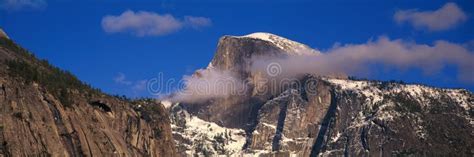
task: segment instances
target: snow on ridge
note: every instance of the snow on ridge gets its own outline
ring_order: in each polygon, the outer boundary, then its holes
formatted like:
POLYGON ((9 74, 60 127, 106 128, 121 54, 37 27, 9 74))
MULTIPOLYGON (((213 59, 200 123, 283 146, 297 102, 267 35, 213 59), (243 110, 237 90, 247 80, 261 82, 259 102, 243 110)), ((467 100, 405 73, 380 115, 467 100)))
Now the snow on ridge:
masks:
MULTIPOLYGON (((384 82, 376 81, 365 81, 342 79, 325 78, 326 81, 334 85, 338 86, 339 89, 345 91, 351 91, 357 93, 366 97, 364 105, 367 105, 366 108, 373 108, 374 105, 379 105, 377 111, 373 116, 373 118, 384 121, 393 121, 395 117, 403 116, 400 113, 390 108, 396 105, 396 102, 390 101, 384 101, 384 96, 397 94, 401 93, 418 102, 421 107, 428 107, 432 104, 430 99, 439 99, 441 100, 447 97, 451 100, 455 102, 455 104, 464 109, 464 113, 460 113, 460 115, 468 120, 473 127, 474 125, 474 120, 469 116, 469 112, 473 107, 474 105, 471 100, 472 96, 467 90, 461 89, 447 89, 432 87, 416 84, 410 84, 388 83, 385 88, 384 82)), ((358 128, 375 122, 366 120, 367 116, 361 111, 357 116, 356 114, 354 121, 350 124, 349 128, 358 128)), ((419 125, 419 127, 415 128, 417 135, 421 138, 425 138, 426 134, 426 129, 419 125)), ((421 119, 418 119, 417 123, 422 123, 421 119)))
POLYGON ((469 104, 467 103, 469 98, 465 96, 464 96, 460 93, 464 90, 454 89, 453 89, 448 91, 448 95, 453 98, 460 103, 461 106, 466 110, 468 110, 473 107, 473 104, 469 104))
POLYGON ((172 102, 167 100, 163 100, 162 102, 161 100, 161 104, 166 108, 170 108, 173 104, 172 102))
MULTIPOLYGON (((187 111, 183 110, 178 112, 185 113, 178 117, 185 120, 185 127, 179 126, 172 119, 172 129, 174 135, 178 135, 192 142, 191 144, 186 146, 187 148, 186 154, 191 156, 194 155, 199 154, 200 149, 205 149, 211 152, 215 155, 229 155, 244 154, 242 149, 246 141, 246 137, 244 129, 229 128, 223 127, 215 123, 206 121, 195 116, 190 115, 187 111), (228 154, 219 154, 217 150, 212 146, 217 142, 216 139, 222 139, 225 143, 219 143, 226 152, 228 154), (204 146, 201 148, 195 146, 200 144, 199 143, 204 146)), ((181 142, 177 142, 178 145, 181 142)))
POLYGON ((383 82, 375 81, 364 81, 356 80, 340 79, 326 78, 325 80, 333 84, 339 86, 343 90, 348 90, 357 91, 361 94, 367 97, 367 102, 372 105, 383 100, 383 95, 403 92, 407 94, 418 101, 422 105, 428 104, 428 100, 426 100, 427 97, 438 98, 442 95, 442 91, 444 91, 446 95, 453 99, 457 101, 457 103, 466 110, 468 110, 474 106, 468 103, 469 96, 463 92, 468 92, 462 89, 445 89, 432 87, 416 84, 396 84, 393 88, 387 89, 382 89, 377 86, 383 82))
POLYGON ((344 79, 325 79, 329 82, 338 86, 343 90, 354 90, 359 91, 366 97, 368 102, 373 105, 374 104, 383 100, 383 96, 379 94, 384 93, 379 89, 372 86, 371 86, 370 82, 366 81, 356 81, 344 79))
POLYGON ((274 34, 261 32, 258 32, 250 34, 243 36, 234 36, 232 37, 241 38, 249 38, 262 40, 267 41, 275 45, 279 48, 289 53, 289 54, 298 55, 319 55, 320 53, 319 51, 315 50, 304 44, 279 36, 274 34))
POLYGON ((210 137, 218 136, 218 134, 220 134, 230 132, 235 141, 236 142, 229 142, 231 143, 225 146, 226 150, 231 150, 235 152, 240 152, 243 147, 245 143, 246 137, 241 135, 245 135, 245 131, 241 129, 235 129, 222 127, 216 124, 217 123, 209 122, 205 121, 195 116, 192 116, 190 120, 189 120, 187 124, 188 130, 195 131, 202 133, 204 133, 210 137))

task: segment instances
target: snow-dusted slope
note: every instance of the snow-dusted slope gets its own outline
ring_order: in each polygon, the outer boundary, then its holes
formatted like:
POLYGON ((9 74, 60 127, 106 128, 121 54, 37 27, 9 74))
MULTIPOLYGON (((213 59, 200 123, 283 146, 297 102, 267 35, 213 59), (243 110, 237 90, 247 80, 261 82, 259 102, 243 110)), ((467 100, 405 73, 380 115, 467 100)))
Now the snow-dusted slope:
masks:
MULTIPOLYGON (((365 107, 372 108, 376 105, 380 105, 381 108, 392 107, 396 104, 392 103, 388 103, 384 97, 400 94, 406 95, 407 98, 416 102, 423 109, 431 108, 433 100, 442 99, 452 99, 452 105, 459 105, 464 111, 468 115, 470 111, 474 107, 472 103, 471 96, 467 90, 461 89, 447 89, 437 88, 414 84, 409 84, 389 83, 377 81, 364 81, 341 79, 325 79, 329 82, 337 87, 342 91, 349 91, 365 97, 365 107), (382 89, 381 86, 388 86, 382 89)), ((399 116, 401 115, 389 110, 387 111, 392 113, 381 112, 374 116, 384 120, 392 120, 394 116, 399 116)), ((474 120, 469 116, 463 116, 465 118, 469 121, 472 126, 474 126, 474 120)))
POLYGON ((171 118, 172 122, 171 126, 172 128, 172 132, 178 147, 185 156, 202 155, 200 156, 219 155, 239 155, 243 154, 243 148, 246 141, 246 135, 244 130, 240 129, 228 128, 220 126, 215 123, 206 121, 189 114, 186 110, 176 109, 180 107, 176 104, 175 104, 171 118))
POLYGON ((367 98, 367 104, 370 105, 381 102, 383 99, 383 95, 403 92, 414 98, 422 105, 428 105, 430 101, 426 100, 427 97, 434 98, 438 98, 442 94, 447 94, 451 98, 455 99, 457 103, 459 103, 461 107, 467 110, 471 109, 473 104, 468 104, 469 98, 466 90, 462 89, 445 89, 430 87, 414 84, 403 84, 391 83, 392 88, 384 90, 378 87, 384 82, 376 81, 361 81, 342 79, 325 79, 329 82, 341 88, 341 90, 353 91, 358 92, 363 95, 367 98))
POLYGON ((176 142, 181 152, 186 152, 185 156, 200 155, 222 155, 241 156, 278 155, 287 156, 291 155, 306 156, 312 153, 313 147, 320 147, 316 153, 322 156, 343 156, 344 152, 356 156, 362 156, 370 154, 403 154, 408 149, 413 149, 413 154, 423 154, 426 147, 433 145, 443 148, 431 153, 436 154, 449 154, 451 150, 445 150, 453 146, 465 148, 470 148, 469 143, 465 146, 449 143, 451 139, 463 139, 461 143, 470 141, 462 138, 469 137, 469 132, 474 126, 474 122, 471 115, 474 105, 474 97, 469 91, 461 89, 446 89, 430 87, 421 85, 389 82, 326 78, 313 77, 320 84, 309 84, 303 89, 317 89, 316 93, 311 94, 305 93, 299 88, 291 88, 266 102, 259 110, 257 118, 257 123, 251 133, 247 134, 241 129, 227 128, 191 115, 184 109, 172 109, 172 127, 176 142), (318 145, 318 139, 322 140, 323 145, 318 145), (448 140, 448 143, 438 141, 448 140), (439 131, 445 130, 450 132, 439 131))
POLYGON ((298 55, 316 55, 320 54, 320 52, 309 47, 309 46, 291 40, 274 34, 269 33, 257 32, 258 33, 254 33, 243 36, 239 36, 239 38, 250 38, 263 40, 272 43, 281 49, 291 54, 298 55))
POLYGON ((430 87, 422 85, 375 81, 338 79, 324 79, 334 87, 337 102, 335 119, 341 124, 348 124, 347 127, 334 126, 326 135, 329 140, 325 145, 330 149, 321 148, 319 152, 321 156, 338 156, 344 154, 345 148, 340 144, 351 143, 358 143, 350 147, 355 154, 383 154, 387 153, 398 154, 410 154, 416 156, 431 154, 426 156, 449 156, 456 154, 463 156, 467 154, 472 154, 472 134, 474 123, 472 116, 474 104, 474 98, 471 92, 464 89, 449 89, 430 87), (383 147, 387 145, 396 146, 389 149, 383 147), (434 147, 440 148, 435 150, 425 150, 434 147), (376 143, 383 140, 385 143, 376 143), (394 141, 403 141, 401 144, 394 141))

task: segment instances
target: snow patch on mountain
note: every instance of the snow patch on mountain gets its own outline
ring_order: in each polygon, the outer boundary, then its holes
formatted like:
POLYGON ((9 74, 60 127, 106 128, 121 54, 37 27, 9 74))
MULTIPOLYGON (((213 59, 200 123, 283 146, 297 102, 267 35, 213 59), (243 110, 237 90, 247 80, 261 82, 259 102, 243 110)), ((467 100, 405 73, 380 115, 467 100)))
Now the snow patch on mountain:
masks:
MULTIPOLYGON (((325 80, 334 85, 342 91, 350 91, 359 95, 365 97, 365 102, 366 108, 373 108, 377 105, 378 110, 373 116, 373 118, 386 121, 391 121, 395 118, 403 115, 392 109, 397 105, 396 103, 383 97, 387 96, 404 95, 417 102, 422 110, 432 107, 432 100, 444 100, 449 102, 452 101, 460 107, 465 111, 459 114, 471 122, 469 123, 474 126, 474 121, 469 115, 473 107, 472 101, 473 97, 469 92, 463 89, 448 89, 438 88, 415 84, 406 84, 385 82, 375 81, 339 79, 329 78, 325 80)), ((366 121, 364 113, 360 112, 353 123, 351 127, 360 127, 366 125, 371 122, 366 121)), ((425 137, 424 128, 415 128, 421 137, 425 137)))
POLYGON ((173 103, 172 102, 167 100, 163 100, 162 102, 161 100, 161 104, 166 108, 169 108, 173 106, 173 103))
POLYGON ((254 33, 243 36, 235 36, 238 38, 249 38, 263 40, 271 43, 288 53, 294 55, 319 55, 320 51, 315 50, 304 44, 296 42, 280 36, 273 34, 269 33, 257 32, 258 33, 254 33))
POLYGON ((365 96, 368 103, 372 105, 382 101, 384 95, 387 95, 399 93, 405 93, 414 98, 418 101, 420 105, 425 105, 430 104, 428 98, 433 98, 438 99, 442 93, 447 93, 447 95, 457 101, 465 110, 469 110, 473 107, 472 104, 468 104, 469 100, 468 91, 461 89, 443 89, 431 87, 415 84, 399 84, 394 83, 392 84, 388 83, 391 87, 386 89, 382 88, 383 82, 377 81, 362 81, 342 79, 327 79, 327 81, 339 87, 343 90, 349 90, 357 92, 365 96))
POLYGON ((359 92, 366 97, 366 101, 372 105, 383 100, 383 98, 382 91, 371 84, 371 82, 365 81, 356 81, 344 79, 327 79, 327 81, 336 85, 342 89, 343 90, 361 91, 359 92))
POLYGON ((229 155, 243 154, 242 150, 244 145, 246 141, 246 134, 243 129, 239 129, 229 128, 223 127, 215 123, 206 121, 199 118, 195 116, 191 115, 185 110, 180 110, 182 111, 175 112, 172 118, 172 130, 173 136, 178 137, 176 143, 178 144, 178 148, 184 148, 187 156, 202 155, 206 156, 229 155))

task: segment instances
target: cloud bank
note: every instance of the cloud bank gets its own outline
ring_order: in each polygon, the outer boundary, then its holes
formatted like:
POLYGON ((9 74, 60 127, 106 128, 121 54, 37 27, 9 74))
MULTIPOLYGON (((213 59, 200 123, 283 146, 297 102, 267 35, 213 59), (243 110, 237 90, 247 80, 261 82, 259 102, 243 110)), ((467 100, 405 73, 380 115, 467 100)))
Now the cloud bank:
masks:
POLYGON ((211 26, 212 24, 211 20, 209 18, 201 17, 185 16, 184 21, 184 25, 189 26, 193 28, 198 29, 205 27, 211 26))
POLYGON ((185 88, 170 97, 170 101, 176 102, 195 103, 203 102, 204 101, 215 98, 224 98, 232 95, 236 95, 245 94, 246 90, 245 91, 246 87, 243 81, 239 79, 232 73, 228 71, 222 71, 214 69, 202 69, 197 71, 194 75, 190 76, 185 76, 183 80, 184 80, 184 86, 185 88))
POLYGON ((427 29, 430 31, 439 31, 446 30, 452 28, 461 23, 467 20, 467 16, 462 9, 458 7, 455 3, 447 3, 437 10, 433 11, 419 11, 415 9, 405 10, 400 10, 395 13, 394 18, 395 21, 400 24, 404 23, 408 23, 412 25, 418 29, 427 29))
POLYGON ((342 46, 336 46, 321 54, 316 56, 292 56, 284 58, 254 57, 252 70, 256 72, 258 71, 263 72, 267 70, 268 65, 278 63, 281 67, 279 77, 295 78, 308 73, 322 75, 337 75, 342 74, 351 75, 370 74, 371 65, 383 66, 387 68, 394 68, 398 70, 404 70, 412 68, 420 69, 427 75, 431 75, 441 71, 445 67, 449 65, 454 65, 457 69, 457 76, 458 80, 468 83, 474 83, 474 53, 461 44, 457 44, 442 40, 436 41, 433 45, 419 44, 398 39, 392 40, 387 37, 379 37, 377 40, 368 42, 364 44, 349 44, 342 46))
POLYGON ((140 11, 135 12, 131 10, 127 10, 120 15, 108 15, 103 17, 102 22, 102 27, 105 32, 109 33, 113 33, 126 32, 140 37, 147 36, 161 36, 176 32, 180 30, 185 27, 190 27, 196 29, 210 26, 213 24, 209 18, 202 17, 186 16, 183 20, 176 18, 170 14, 159 14, 154 12, 140 11))
MULTIPOLYGON (((269 56, 255 56, 251 58, 251 66, 249 70, 254 74, 263 74, 263 80, 257 80, 264 85, 271 86, 263 89, 278 88, 289 80, 297 80, 308 74, 312 74, 322 76, 352 76, 371 75, 375 65, 378 68, 386 68, 401 71, 412 69, 419 69, 427 76, 439 74, 445 67, 450 66, 457 68, 455 77, 461 82, 474 84, 474 51, 468 47, 472 43, 462 44, 457 44, 442 40, 437 41, 430 45, 417 43, 400 39, 392 39, 382 36, 375 40, 371 40, 362 44, 353 44, 339 45, 325 51, 318 55, 292 55, 283 57, 269 56), (276 80, 276 84, 266 84, 265 82, 270 83, 276 80)), ((248 94, 247 88, 249 84, 248 80, 242 80, 232 73, 225 71, 221 71, 212 68, 199 70, 192 76, 184 76, 184 88, 175 94, 165 98, 174 102, 197 103, 202 102, 216 98, 225 98, 231 96, 248 94)))
POLYGON ((4 10, 10 11, 29 10, 33 10, 42 9, 46 7, 47 5, 46 1, 44 0, 2 0, 0 8, 4 10))
POLYGON ((121 73, 117 73, 119 74, 115 77, 114 78, 114 82, 118 84, 127 85, 131 85, 132 83, 132 82, 127 80, 125 74, 121 73))

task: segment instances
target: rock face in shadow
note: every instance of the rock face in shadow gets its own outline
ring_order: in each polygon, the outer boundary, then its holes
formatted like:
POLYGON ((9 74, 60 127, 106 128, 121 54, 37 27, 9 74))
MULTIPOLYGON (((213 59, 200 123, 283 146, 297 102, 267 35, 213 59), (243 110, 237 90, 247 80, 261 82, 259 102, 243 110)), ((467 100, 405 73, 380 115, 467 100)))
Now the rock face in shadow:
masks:
POLYGON ((60 85, 62 81, 47 81, 58 78, 73 78, 64 76, 65 72, 59 72, 43 61, 38 60, 26 51, 7 39, 1 37, 0 54, 0 102, 1 106, 0 115, 1 122, 0 127, 0 156, 175 156, 176 152, 171 134, 169 115, 161 104, 151 101, 130 101, 110 96, 94 90, 85 85, 73 81, 60 85))
MULTIPOLYGON (((461 89, 444 89, 404 83, 361 80, 316 76, 310 74, 296 80, 299 84, 281 87, 279 91, 273 93, 255 94, 258 85, 250 83, 247 92, 243 95, 233 95, 226 98, 215 99, 202 103, 172 105, 171 110, 173 115, 173 132, 183 153, 189 155, 213 155, 302 156, 473 156, 474 152, 473 115, 474 96, 471 92, 461 89), (182 113, 186 113, 186 117, 198 116, 201 124, 206 124, 220 130, 245 130, 245 134, 239 134, 239 140, 243 136, 247 137, 244 145, 237 145, 241 141, 235 140, 234 145, 241 146, 240 151, 234 147, 227 149, 232 143, 227 141, 220 145, 218 141, 233 140, 227 137, 223 140, 211 134, 212 130, 200 129, 193 118, 180 118, 182 113), (194 144, 190 139, 201 141, 198 148, 190 146, 194 144), (202 137, 194 135, 207 135, 202 137)), ((262 39, 251 37, 240 37, 226 36, 220 39, 215 56, 208 68, 213 68, 235 72, 243 80, 253 80, 258 75, 249 70, 253 57, 262 55, 277 56, 294 55, 283 50, 275 43, 262 39)))

